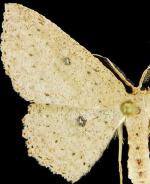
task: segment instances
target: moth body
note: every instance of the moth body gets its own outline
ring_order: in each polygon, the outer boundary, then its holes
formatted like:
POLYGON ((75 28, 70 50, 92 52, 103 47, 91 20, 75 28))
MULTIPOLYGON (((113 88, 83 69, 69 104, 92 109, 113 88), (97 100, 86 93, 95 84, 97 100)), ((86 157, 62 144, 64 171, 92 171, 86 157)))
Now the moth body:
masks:
POLYGON ((129 152, 128 153, 128 174, 133 184, 149 184, 150 182, 150 166, 149 149, 148 145, 149 137, 149 133, 148 129, 149 123, 149 119, 148 114, 150 102, 146 97, 145 93, 141 91, 135 95, 129 95, 131 96, 130 100, 128 100, 121 104, 121 109, 122 113, 126 116, 125 125, 127 129, 128 135, 129 152))

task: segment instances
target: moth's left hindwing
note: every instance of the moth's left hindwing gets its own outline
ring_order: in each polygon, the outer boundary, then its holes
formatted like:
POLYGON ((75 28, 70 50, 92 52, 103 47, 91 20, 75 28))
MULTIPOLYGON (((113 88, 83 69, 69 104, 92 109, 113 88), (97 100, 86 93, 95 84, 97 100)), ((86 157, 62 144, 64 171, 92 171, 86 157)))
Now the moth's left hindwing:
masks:
POLYGON ((84 109, 72 108, 50 105, 49 106, 43 105, 31 105, 29 108, 29 113, 24 117, 23 122, 24 126, 23 135, 27 140, 27 144, 28 150, 29 155, 35 157, 41 165, 43 165, 47 167, 54 173, 60 174, 69 181, 75 182, 82 176, 89 172, 91 168, 94 164, 102 155, 104 151, 108 145, 116 129, 121 118, 115 110, 117 109, 105 109, 89 111, 84 109))

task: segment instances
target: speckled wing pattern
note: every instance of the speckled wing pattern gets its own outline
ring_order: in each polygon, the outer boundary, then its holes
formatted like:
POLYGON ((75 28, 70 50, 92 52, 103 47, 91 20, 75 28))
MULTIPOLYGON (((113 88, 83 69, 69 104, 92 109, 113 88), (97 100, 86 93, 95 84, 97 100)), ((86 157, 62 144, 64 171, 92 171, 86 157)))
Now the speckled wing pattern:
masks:
POLYGON ((120 110, 120 104, 126 97, 126 92, 122 83, 116 78, 112 72, 108 69, 96 58, 88 51, 48 19, 34 11, 21 5, 11 3, 5 5, 5 8, 1 48, 2 52, 2 59, 6 73, 11 79, 13 87, 23 98, 32 103, 29 108, 28 114, 24 117, 23 122, 24 126, 23 135, 27 140, 26 142, 29 155, 35 157, 41 165, 48 167, 54 173, 60 174, 68 180, 74 182, 87 173, 95 163, 102 155, 114 134, 123 116, 120 110))
POLYGON ((53 23, 33 10, 17 4, 6 4, 5 9, 4 17, 1 50, 2 48, 2 58, 6 72, 11 78, 14 89, 23 97, 27 100, 43 104, 51 104, 66 105, 74 107, 82 107, 91 108, 98 107, 104 102, 106 106, 113 104, 114 95, 115 94, 119 96, 124 96, 124 88, 121 82, 115 78, 115 76, 96 58, 88 51, 53 23))
POLYGON ((54 173, 60 174, 69 181, 76 182, 83 175, 90 171, 95 162, 101 157, 112 137, 115 132, 119 120, 118 113, 113 111, 112 109, 95 110, 95 112, 91 110, 74 108, 70 108, 66 106, 62 106, 47 105, 49 106, 33 104, 29 108, 29 113, 24 117, 23 121, 24 127, 23 136, 28 140, 27 143, 28 151, 29 155, 34 157, 38 160, 40 164, 45 166, 49 168, 54 173), (87 122, 83 123, 78 120, 82 117, 87 122))

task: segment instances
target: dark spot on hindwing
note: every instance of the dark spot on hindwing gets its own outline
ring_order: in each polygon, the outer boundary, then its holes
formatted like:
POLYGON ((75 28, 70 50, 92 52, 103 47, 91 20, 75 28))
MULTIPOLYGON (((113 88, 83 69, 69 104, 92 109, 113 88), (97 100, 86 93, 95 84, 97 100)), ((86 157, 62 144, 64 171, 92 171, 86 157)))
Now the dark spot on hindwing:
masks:
POLYGON ((87 71, 87 74, 91 74, 91 72, 89 71, 87 71))

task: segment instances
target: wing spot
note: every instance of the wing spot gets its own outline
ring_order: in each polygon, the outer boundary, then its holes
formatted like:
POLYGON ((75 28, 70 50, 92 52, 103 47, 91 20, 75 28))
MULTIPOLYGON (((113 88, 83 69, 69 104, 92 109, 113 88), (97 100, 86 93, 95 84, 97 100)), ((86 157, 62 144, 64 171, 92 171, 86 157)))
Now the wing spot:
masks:
POLYGON ((138 146, 137 145, 136 150, 139 150, 141 148, 138 146))
POLYGON ((96 72, 99 72, 100 70, 96 68, 92 69, 96 72))
POLYGON ((39 19, 39 24, 44 25, 44 22, 40 20, 39 19))
POLYGON ((93 119, 98 119, 100 117, 98 116, 97 116, 93 119))
POLYGON ((89 71, 87 71, 88 76, 90 74, 92 73, 89 71))
POLYGON ((46 96, 50 96, 48 93, 44 93, 45 95, 46 96))
POLYGON ((30 53, 29 52, 29 56, 33 57, 32 56, 34 55, 30 53))
POLYGON ((137 134, 136 132, 136 136, 139 136, 138 132, 137 134))
POLYGON ((72 156, 76 155, 74 154, 76 153, 72 153, 72 156))
POLYGON ((101 100, 98 100, 99 103, 101 103, 101 100))
POLYGON ((71 65, 71 62, 69 57, 65 57, 64 59, 63 57, 63 61, 65 65, 71 65))
POLYGON ((79 116, 77 119, 78 125, 82 127, 84 127, 85 126, 87 121, 83 116, 79 116))

